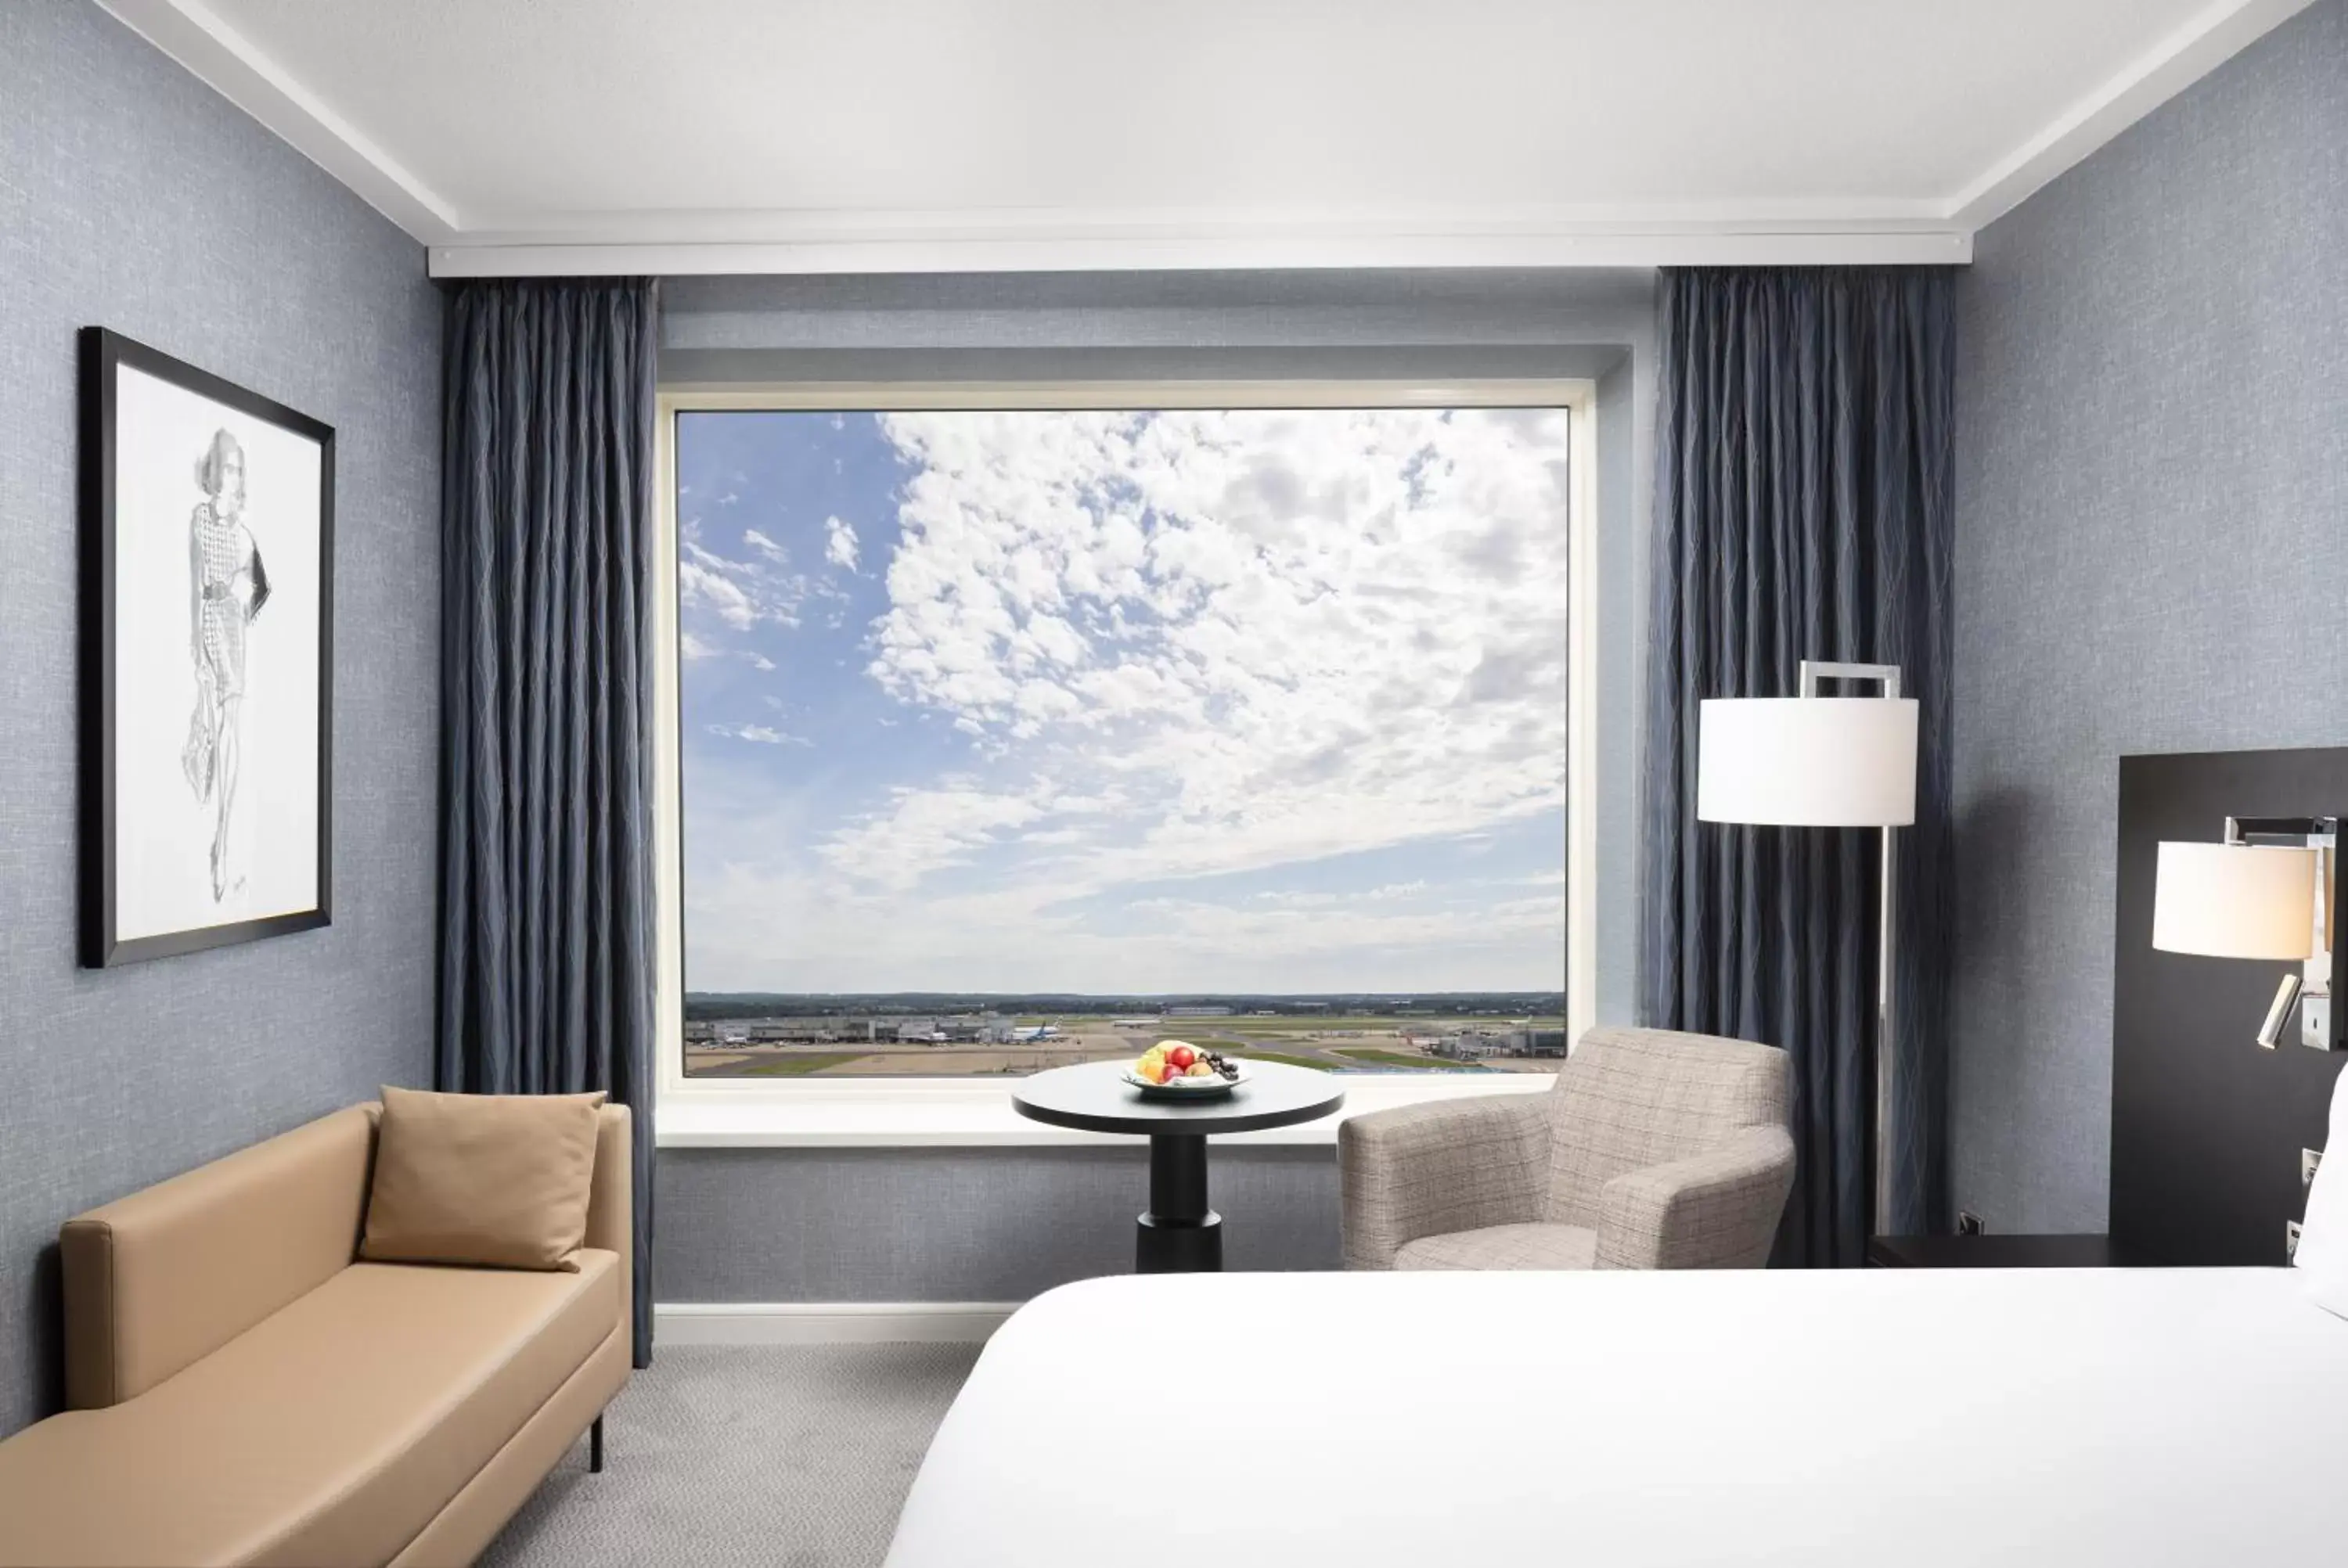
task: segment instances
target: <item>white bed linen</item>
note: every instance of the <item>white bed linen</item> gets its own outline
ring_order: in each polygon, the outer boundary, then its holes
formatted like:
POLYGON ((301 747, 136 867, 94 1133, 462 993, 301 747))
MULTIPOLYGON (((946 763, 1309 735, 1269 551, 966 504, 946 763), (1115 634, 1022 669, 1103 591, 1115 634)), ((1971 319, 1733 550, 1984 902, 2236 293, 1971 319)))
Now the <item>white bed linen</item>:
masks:
POLYGON ((2315 1307, 2286 1269, 1175 1276, 1092 1280, 1039 1296, 998 1331, 939 1430, 901 1516, 889 1568, 1128 1568, 1329 1564, 1351 1568, 1497 1568, 1500 1565, 1882 1564, 2304 1564, 2348 1563, 2348 1324, 2315 1307), (1199 1335, 1216 1348, 1195 1360, 1167 1348, 1199 1335))
POLYGON ((2348 1070, 2337 1072, 2330 1109, 2326 1150, 2343 1150, 2343 1161, 2320 1164, 2304 1207, 2302 1233, 2293 1257, 2313 1301, 2337 1316, 2348 1319, 2348 1070))

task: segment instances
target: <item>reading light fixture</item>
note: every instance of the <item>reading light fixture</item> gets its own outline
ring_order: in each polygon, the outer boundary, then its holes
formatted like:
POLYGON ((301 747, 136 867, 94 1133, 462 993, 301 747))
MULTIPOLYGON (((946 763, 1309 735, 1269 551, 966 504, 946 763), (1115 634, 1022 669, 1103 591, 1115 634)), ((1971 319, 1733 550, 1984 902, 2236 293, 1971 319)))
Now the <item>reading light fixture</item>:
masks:
POLYGON ((2227 818, 2223 843, 2162 841, 2157 847, 2152 946, 2161 951, 2231 958, 2291 962, 2301 968, 2284 975, 2255 1041, 2266 1049, 2276 1048, 2297 1006, 2302 1044, 2327 1051, 2344 1048, 2332 1005, 2340 958, 2333 927, 2338 817, 2227 818))

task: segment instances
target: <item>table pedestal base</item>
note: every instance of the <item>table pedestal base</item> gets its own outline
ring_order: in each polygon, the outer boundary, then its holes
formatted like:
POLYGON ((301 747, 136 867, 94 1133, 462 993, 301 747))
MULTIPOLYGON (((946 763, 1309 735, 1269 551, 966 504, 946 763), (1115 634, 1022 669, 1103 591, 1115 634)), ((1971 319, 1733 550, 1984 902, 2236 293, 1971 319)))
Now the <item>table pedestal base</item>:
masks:
POLYGON ((1206 1138, 1203 1134, 1156 1134, 1151 1137, 1149 1209, 1137 1220, 1136 1268, 1138 1273, 1219 1272, 1222 1269, 1220 1217, 1208 1206, 1206 1138))

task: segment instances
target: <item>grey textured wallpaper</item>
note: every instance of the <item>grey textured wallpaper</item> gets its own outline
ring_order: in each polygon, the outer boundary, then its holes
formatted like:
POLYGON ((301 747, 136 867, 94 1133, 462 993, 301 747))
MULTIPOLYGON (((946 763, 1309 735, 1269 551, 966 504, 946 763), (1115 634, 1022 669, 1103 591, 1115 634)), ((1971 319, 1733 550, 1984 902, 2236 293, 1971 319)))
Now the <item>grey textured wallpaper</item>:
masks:
MULTIPOLYGON (((1147 1148, 1136 1140, 1130 1145, 1097 1149, 664 1150, 660 1159, 654 1269, 661 1301, 1018 1302, 1064 1282, 1132 1270, 1135 1216, 1148 1206, 1147 1148)), ((1292 1146, 1242 1148, 1224 1144, 1210 1157, 1210 1202, 1224 1217, 1226 1265, 1233 1270, 1328 1269, 1339 1267, 1337 1181, 1333 1149, 1292 1146)))
POLYGON ((2326 0, 2261 40, 1984 232, 1960 287, 1955 750, 1961 876, 1954 1095, 1954 1197, 2000 1231, 2102 1230, 2107 1196, 2116 763, 2123 753, 2342 743, 2348 739, 2348 4, 2326 0))
POLYGON ((1198 351, 1509 347, 1603 344, 1627 348, 1626 324, 1652 308, 1652 278, 1648 270, 1404 269, 1375 271, 1077 272, 931 276, 692 277, 664 282, 664 380, 687 379, 700 352, 1098 353, 1130 355, 1151 349, 1198 351))
POLYGON ((0 757, 0 1434, 52 1407, 58 1387, 53 1238, 71 1214, 372 1093, 380 1082, 421 1083, 430 1073, 436 773, 439 297, 424 277, 424 251, 328 177, 85 0, 15 0, 0 7, 0 527, 11 600, 0 621, 0 696, 8 715, 0 757), (338 428, 335 912, 330 929, 98 974, 76 968, 76 331, 88 323, 110 326, 320 417, 338 428))
MULTIPOLYGON (((1598 380, 1600 512, 1599 1018, 1629 1022, 1634 990, 1634 821, 1652 444, 1653 282, 1649 272, 1486 272, 1089 274, 942 278, 683 278, 665 281, 662 379, 673 384, 799 379, 963 380, 1530 375, 1588 376, 1598 380)), ((1066 1280, 1130 1268, 1132 1218, 1147 1204, 1146 1158, 1139 1150, 664 1151, 658 1176, 654 1289, 660 1301, 1017 1300, 1066 1280)), ((1226 1214, 1233 1268, 1335 1267, 1339 1258, 1334 1149, 1288 1147, 1221 1153, 1213 1163, 1214 1201, 1226 1214)))

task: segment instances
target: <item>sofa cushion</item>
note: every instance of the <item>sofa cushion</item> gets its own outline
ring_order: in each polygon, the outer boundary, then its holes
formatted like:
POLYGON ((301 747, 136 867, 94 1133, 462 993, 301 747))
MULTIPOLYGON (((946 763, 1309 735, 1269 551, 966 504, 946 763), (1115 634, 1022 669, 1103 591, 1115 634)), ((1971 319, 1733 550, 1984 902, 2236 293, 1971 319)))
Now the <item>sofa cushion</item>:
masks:
POLYGON ((1399 1270, 1584 1270, 1595 1267, 1596 1233, 1589 1228, 1550 1224, 1513 1224, 1428 1236, 1405 1243, 1396 1252, 1393 1266, 1399 1270))
POLYGON ((71 1412, 34 1426, 0 1447, 0 1563, 72 1565, 383 1564, 416 1536, 577 1368, 627 1322, 613 1254, 586 1249, 574 1274, 356 1264, 137 1399, 107 1409, 71 1412))
POLYGON ((567 1095, 479 1095, 428 1092, 386 1087, 361 1258, 381 1262, 431 1262, 538 1269, 559 1268, 584 1239, 603 1092, 567 1095))

